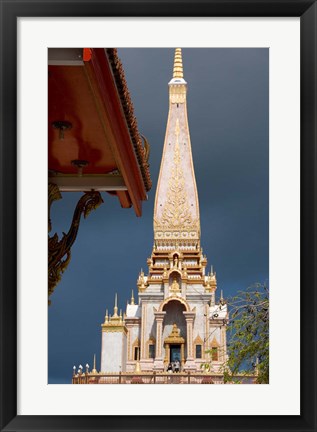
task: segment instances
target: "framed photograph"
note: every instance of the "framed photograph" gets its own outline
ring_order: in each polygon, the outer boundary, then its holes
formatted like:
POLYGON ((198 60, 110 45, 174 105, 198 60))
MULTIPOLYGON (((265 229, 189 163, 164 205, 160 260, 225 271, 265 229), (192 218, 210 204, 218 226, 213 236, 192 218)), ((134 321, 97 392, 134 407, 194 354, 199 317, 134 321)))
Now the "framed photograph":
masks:
POLYGON ((1 196, 1 427, 2 431, 59 430, 287 430, 316 431, 316 355, 315 237, 316 56, 316 2, 288 1, 280 3, 236 1, 229 4, 215 1, 162 3, 84 2, 1 2, 1 147, 2 151, 1 196), (231 353, 240 348, 244 330, 253 335, 244 349, 249 354, 236 365, 231 353), (248 307, 234 306, 233 300, 248 284, 257 283, 247 294, 248 307), (270 326, 268 322, 268 279, 270 284, 270 326), (49 280, 47 292, 47 247, 49 259, 49 280), (230 349, 225 335, 231 330, 230 349), (109 148, 99 145, 104 136, 109 148), (100 69, 109 76, 100 80, 100 69))

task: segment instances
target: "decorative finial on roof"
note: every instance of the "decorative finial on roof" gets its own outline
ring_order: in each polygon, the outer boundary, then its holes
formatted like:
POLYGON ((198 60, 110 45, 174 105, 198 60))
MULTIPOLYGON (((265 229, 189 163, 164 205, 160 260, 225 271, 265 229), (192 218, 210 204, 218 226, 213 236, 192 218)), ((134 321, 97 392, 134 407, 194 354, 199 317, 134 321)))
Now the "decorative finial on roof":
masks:
POLYGON ((93 368, 92 373, 95 373, 93 374, 97 373, 96 366, 96 354, 94 354, 93 368))
POLYGON ((118 315, 117 311, 118 313, 117 300, 117 292, 115 295, 115 300, 114 311, 114 315, 112 316, 117 317, 118 315))
POLYGON ((174 63, 173 74, 173 78, 183 78, 183 72, 182 55, 181 48, 176 48, 175 51, 174 63))
POLYGON ((106 309, 105 322, 107 323, 109 320, 108 313, 108 309, 106 309))
POLYGON ((134 293, 132 289, 131 301, 131 305, 134 305, 135 304, 134 293))

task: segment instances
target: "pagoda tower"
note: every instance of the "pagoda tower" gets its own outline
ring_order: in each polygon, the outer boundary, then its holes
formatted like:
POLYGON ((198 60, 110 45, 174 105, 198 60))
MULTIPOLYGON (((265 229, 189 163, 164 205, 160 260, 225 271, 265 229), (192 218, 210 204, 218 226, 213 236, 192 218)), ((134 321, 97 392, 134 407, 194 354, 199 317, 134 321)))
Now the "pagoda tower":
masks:
POLYGON ((198 252, 200 248, 200 228, 198 196, 195 178, 187 114, 187 105, 186 100, 187 84, 183 77, 183 70, 181 49, 177 48, 175 54, 173 77, 169 84, 169 111, 164 146, 156 194, 154 210, 154 233, 155 247, 153 253, 165 247, 178 251, 180 244, 194 249, 198 252))
POLYGON ((161 372, 166 370, 168 364, 179 360, 181 371, 200 372, 202 364, 210 363, 214 372, 218 374, 227 358, 226 341, 227 306, 221 296, 217 304, 215 297, 217 286, 216 274, 213 270, 207 272, 207 259, 201 247, 200 214, 187 114, 187 85, 183 75, 182 51, 179 47, 175 51, 173 77, 169 83, 169 110, 164 144, 154 206, 154 242, 151 256, 147 259, 148 270, 145 274, 142 269, 137 280, 138 294, 138 304, 135 300, 133 294, 122 320, 115 315, 111 320, 107 318, 103 328, 102 368, 113 369, 106 358, 114 355, 113 351, 108 353, 110 340, 116 339, 118 343, 123 337, 123 344, 126 348, 126 354, 120 349, 115 349, 118 363, 121 370, 132 371, 136 370, 161 372))

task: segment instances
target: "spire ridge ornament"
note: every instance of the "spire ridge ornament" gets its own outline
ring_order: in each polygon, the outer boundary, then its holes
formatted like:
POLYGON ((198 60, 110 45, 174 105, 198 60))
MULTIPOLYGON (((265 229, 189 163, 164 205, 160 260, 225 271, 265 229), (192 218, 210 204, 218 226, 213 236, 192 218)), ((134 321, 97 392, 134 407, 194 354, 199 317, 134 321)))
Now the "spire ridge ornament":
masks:
POLYGON ((183 72, 182 53, 181 48, 176 48, 175 51, 174 61, 173 74, 173 78, 183 78, 183 72))

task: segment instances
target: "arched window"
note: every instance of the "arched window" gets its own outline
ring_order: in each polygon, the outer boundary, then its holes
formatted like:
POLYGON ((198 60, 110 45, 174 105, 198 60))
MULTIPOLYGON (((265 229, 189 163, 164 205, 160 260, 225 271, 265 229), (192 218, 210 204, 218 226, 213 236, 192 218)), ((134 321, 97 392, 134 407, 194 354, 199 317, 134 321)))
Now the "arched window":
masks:
POLYGON ((212 361, 218 361, 218 347, 212 347, 211 350, 211 357, 212 361))
POLYGON ((200 359, 204 358, 204 354, 203 349, 204 344, 203 341, 199 335, 195 338, 194 343, 194 349, 195 357, 196 359, 200 359))
POLYGON ((210 345, 211 359, 213 361, 218 361, 219 359, 219 348, 220 346, 216 338, 214 337, 210 345))
POLYGON ((136 338, 132 345, 132 360, 136 361, 140 360, 140 343, 138 338, 136 338))
POLYGON ((152 336, 147 342, 147 354, 149 359, 154 359, 155 357, 155 340, 152 336))

